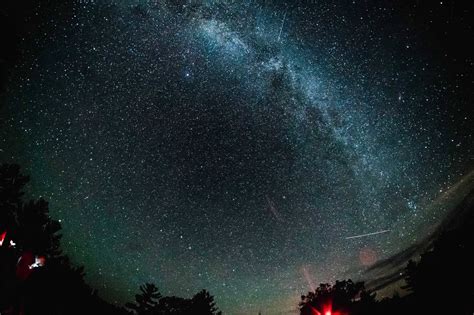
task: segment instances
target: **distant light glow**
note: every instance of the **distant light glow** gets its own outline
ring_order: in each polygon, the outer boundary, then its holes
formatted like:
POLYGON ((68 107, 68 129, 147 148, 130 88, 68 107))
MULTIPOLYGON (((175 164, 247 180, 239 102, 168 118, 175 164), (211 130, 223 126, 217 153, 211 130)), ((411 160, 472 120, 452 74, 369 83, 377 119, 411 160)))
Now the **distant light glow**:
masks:
POLYGON ((44 266, 46 261, 45 257, 43 256, 36 256, 35 258, 35 262, 33 264, 29 265, 29 269, 32 269, 44 266))
MULTIPOLYGON (((455 96, 460 77, 453 82, 448 70, 440 72, 438 65, 447 66, 443 53, 426 55, 422 43, 431 38, 428 34, 414 31, 400 14, 386 15, 396 9, 396 2, 384 1, 380 7, 357 3, 348 10, 343 2, 313 1, 301 4, 297 1, 255 5, 246 1, 191 1, 193 5, 179 6, 173 1, 114 2, 115 6, 77 6, 73 0, 74 16, 39 9, 49 40, 28 39, 21 43, 26 55, 16 60, 1 109, 7 123, 0 126, 0 161, 23 163, 34 182, 27 194, 51 200, 50 214, 62 226, 61 250, 87 265, 89 284, 96 289, 108 285, 101 295, 110 301, 129 302, 130 293, 149 280, 164 288, 205 288, 214 294, 223 313, 277 313, 296 306, 297 297, 321 283, 361 276, 358 272, 410 247, 440 223, 451 206, 470 189, 474 173, 458 182, 461 176, 471 171, 472 122, 464 95, 455 96), (383 27, 389 22, 388 36, 378 37, 372 30, 383 27), (345 23, 336 23, 343 11, 345 23), (438 100, 449 99, 456 107, 438 100), (348 29, 361 30, 353 34, 348 29)), ((23 280, 39 266, 33 252, 23 257, 17 269, 23 280)), ((2 221, 0 235, 7 230, 2 249, 6 249, 12 237, 21 250, 25 247, 15 228, 2 221)), ((307 312, 314 315, 347 315, 336 300, 330 309, 319 305, 307 312)), ((363 279, 388 275, 392 270, 380 269, 363 275, 363 279)))
POLYGON ((4 245, 3 244, 3 242, 6 236, 6 231, 1 234, 0 235, 0 246, 4 245))

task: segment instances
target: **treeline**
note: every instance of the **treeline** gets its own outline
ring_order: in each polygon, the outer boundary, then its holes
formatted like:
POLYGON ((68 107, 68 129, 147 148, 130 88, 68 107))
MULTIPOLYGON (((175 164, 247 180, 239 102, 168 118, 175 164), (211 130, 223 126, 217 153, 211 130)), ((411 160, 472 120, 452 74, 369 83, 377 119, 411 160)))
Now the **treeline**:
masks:
POLYGON ((0 169, 0 315, 34 315, 45 314, 52 315, 75 314, 158 315, 172 314, 181 315, 195 314, 212 315, 220 314, 212 296, 205 290, 199 292, 190 299, 161 296, 154 284, 143 284, 133 303, 127 303, 125 307, 118 307, 106 302, 98 296, 98 292, 90 287, 84 280, 84 268, 74 266, 66 255, 60 250, 61 224, 49 216, 48 204, 44 199, 24 201, 24 188, 30 178, 22 174, 17 164, 1 164, 0 169))
MULTIPOLYGON (((30 178, 22 174, 17 164, 1 164, 0 169, 0 315, 35 315, 40 314, 57 315, 70 314, 165 315, 169 314, 184 315, 198 314, 205 315, 216 315, 221 314, 211 294, 204 289, 190 298, 162 296, 155 284, 146 283, 141 286, 135 300, 122 307, 110 304, 99 297, 97 290, 92 289, 84 280, 84 267, 75 267, 60 248, 61 224, 49 216, 48 203, 44 200, 24 200, 24 188, 30 178)), ((299 306, 301 315, 347 315, 444 314, 472 315, 474 311, 474 191, 466 197, 460 208, 456 228, 446 229, 417 262, 409 261, 403 273, 406 285, 402 288, 410 292, 402 297, 397 294, 390 298, 376 300, 376 294, 366 289, 364 283, 348 280, 338 281, 334 284, 322 284, 314 291, 302 296, 299 306)))
POLYGON ((409 293, 401 297, 397 293, 393 297, 376 300, 376 294, 366 290, 363 282, 337 281, 334 285, 328 284, 321 284, 315 291, 301 297, 300 308, 300 315, 388 315, 411 314, 474 315, 474 190, 454 209, 455 217, 445 226, 440 235, 418 261, 410 260, 402 274, 406 285, 401 287, 409 293))
POLYGON ((171 297, 162 297, 157 288, 153 283, 146 283, 140 287, 141 294, 137 294, 135 297, 135 302, 126 304, 127 308, 134 310, 136 314, 143 315, 187 314, 220 315, 221 313, 216 306, 213 297, 205 289, 194 295, 192 299, 187 299, 173 296, 171 297))

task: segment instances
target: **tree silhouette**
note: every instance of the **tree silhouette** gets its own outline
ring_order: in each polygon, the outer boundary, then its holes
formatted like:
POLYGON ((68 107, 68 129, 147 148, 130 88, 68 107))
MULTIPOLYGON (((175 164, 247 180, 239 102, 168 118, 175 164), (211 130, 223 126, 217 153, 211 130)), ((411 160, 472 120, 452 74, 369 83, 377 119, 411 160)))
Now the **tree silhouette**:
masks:
POLYGON ((139 287, 141 293, 135 296, 135 302, 126 304, 126 307, 132 310, 136 315, 192 315, 196 314, 203 315, 219 315, 223 314, 218 310, 214 301, 214 297, 206 290, 202 290, 189 299, 173 296, 168 296, 162 297, 155 285, 150 283, 147 283, 139 287))
POLYGON ((375 306, 375 294, 367 292, 363 282, 354 283, 351 279, 348 280, 338 281, 333 285, 326 283, 321 284, 314 292, 308 292, 308 294, 301 297, 300 308, 300 315, 312 315, 316 314, 321 315, 331 314, 332 315, 355 314, 362 314, 362 312, 369 312, 371 307, 375 306))
MULTIPOLYGON (((74 315, 91 314, 130 315, 127 310, 113 306, 100 298, 97 293, 84 280, 84 267, 75 267, 60 250, 61 224, 49 216, 49 205, 44 199, 24 201, 24 188, 30 178, 22 174, 18 165, 12 164, 1 164, 0 170, 0 313, 14 315, 74 315), (48 262, 40 268, 36 268, 38 261, 43 259, 48 262)), ((203 289, 191 299, 175 297, 162 297, 155 285, 150 282, 140 286, 140 294, 135 295, 135 303, 127 303, 126 307, 138 315, 189 315, 193 314, 212 315, 221 314, 216 307, 213 296, 203 289)))
POLYGON ((95 313, 106 314, 128 314, 125 310, 116 307, 100 299, 95 291, 90 288, 84 281, 84 267, 74 267, 67 256, 61 254, 59 232, 61 227, 58 221, 52 219, 49 215, 48 203, 42 199, 24 202, 24 188, 30 178, 22 174, 18 165, 14 164, 0 164, 0 235, 4 238, 0 248, 0 313, 15 315, 37 315, 46 314, 57 315, 70 314, 74 315, 95 313), (37 259, 46 260, 46 264, 40 268, 34 268, 33 264, 37 259))
POLYGON ((138 315, 147 315, 156 314, 157 310, 158 302, 162 297, 157 288, 154 284, 150 283, 145 284, 140 286, 141 294, 135 295, 135 303, 127 303, 126 307, 131 309, 138 315))
POLYGON ((159 305, 157 309, 157 315, 180 315, 191 314, 191 304, 189 299, 173 296, 168 297, 164 297, 160 300, 159 305))
POLYGON ((474 286, 470 283, 474 278, 474 256, 468 253, 474 253, 474 239, 472 235, 474 228, 474 192, 472 192, 466 208, 466 216, 462 218, 461 224, 455 228, 444 231, 434 243, 432 249, 422 254, 418 262, 410 260, 405 270, 405 288, 411 292, 417 308, 433 314, 449 313, 454 314, 467 314, 471 315, 474 311, 474 286))
POLYGON ((18 225, 17 216, 18 211, 22 206, 22 198, 24 194, 23 188, 29 180, 29 177, 21 174, 19 165, 13 164, 1 164, 0 167, 0 233, 6 232, 5 238, 3 243, 8 244, 17 230, 18 225))
POLYGON ((29 177, 22 174, 18 165, 14 164, 2 164, 0 167, 0 233, 5 233, 4 246, 8 246, 11 240, 15 241, 17 249, 21 251, 28 250, 38 255, 59 256, 61 252, 59 248, 61 235, 57 234, 61 227, 59 222, 50 218, 48 204, 43 198, 36 201, 32 200, 25 203, 23 200, 25 185, 29 182, 29 177))
POLYGON ((53 220, 49 217, 49 209, 48 204, 44 199, 40 199, 36 201, 32 200, 21 206, 18 210, 17 217, 19 224, 17 233, 17 244, 24 250, 29 250, 40 255, 46 255, 51 258, 59 256, 61 252, 59 248, 61 235, 58 234, 61 228, 60 222, 53 220))
POLYGON ((221 314, 221 313, 216 306, 216 304, 214 301, 214 297, 207 291, 203 289, 195 295, 194 296, 191 301, 191 306, 194 314, 211 315, 216 315, 221 314))

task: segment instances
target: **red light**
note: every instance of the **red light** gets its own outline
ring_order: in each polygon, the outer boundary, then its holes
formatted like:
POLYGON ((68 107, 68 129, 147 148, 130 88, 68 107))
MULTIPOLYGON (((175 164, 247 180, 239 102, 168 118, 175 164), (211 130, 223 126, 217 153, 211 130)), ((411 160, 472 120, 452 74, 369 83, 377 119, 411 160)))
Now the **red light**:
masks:
POLYGON ((327 315, 332 315, 333 311, 332 313, 332 301, 330 301, 329 304, 327 304, 323 306, 323 310, 322 314, 327 315))
POLYGON ((312 312, 312 315, 322 315, 320 312, 310 305, 310 308, 312 312))
POLYGON ((6 233, 6 231, 1 234, 0 235, 0 246, 2 246, 6 236, 7 231, 6 233))

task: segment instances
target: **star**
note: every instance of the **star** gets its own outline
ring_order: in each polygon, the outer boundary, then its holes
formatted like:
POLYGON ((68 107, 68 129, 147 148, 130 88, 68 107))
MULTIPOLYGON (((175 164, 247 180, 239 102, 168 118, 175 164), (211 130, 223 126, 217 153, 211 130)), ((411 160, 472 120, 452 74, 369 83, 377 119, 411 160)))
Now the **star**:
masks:
MULTIPOLYGON (((472 77, 458 69, 468 69, 471 60, 449 46, 459 39, 447 28, 447 42, 438 30, 446 25, 443 12, 400 7, 395 3, 353 3, 350 8, 337 2, 280 3, 229 1, 218 4, 204 1, 182 6, 169 1, 152 1, 132 4, 88 5, 72 2, 47 14, 39 10, 37 18, 49 33, 33 32, 20 41, 22 55, 11 69, 1 106, 5 124, 0 127, 0 161, 21 163, 33 180, 28 195, 48 198, 51 215, 63 224, 63 251, 85 266, 88 281, 106 299, 123 303, 133 299, 137 286, 154 280, 161 291, 176 296, 206 288, 214 295, 224 313, 256 314, 261 308, 273 313, 297 307, 299 295, 314 288, 315 283, 362 277, 371 265, 413 245, 414 239, 423 239, 448 213, 434 202, 462 181, 472 166, 472 121, 468 96, 472 77), (416 24, 436 18, 434 26, 416 24), (428 44, 440 35, 436 50, 428 44)), ((457 22, 448 27, 460 27, 457 22)))

